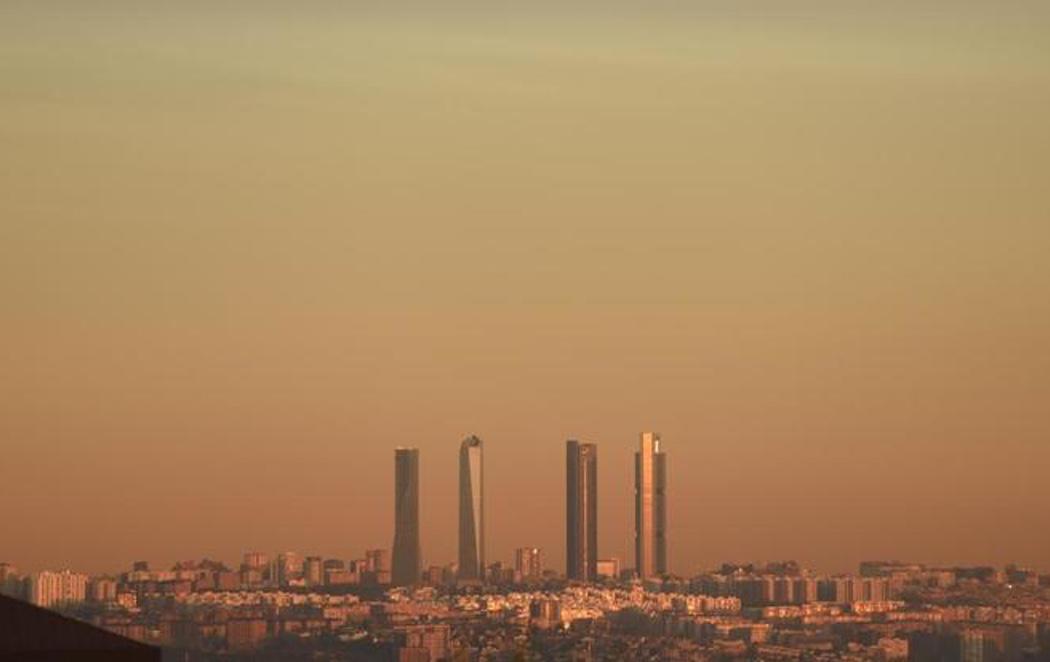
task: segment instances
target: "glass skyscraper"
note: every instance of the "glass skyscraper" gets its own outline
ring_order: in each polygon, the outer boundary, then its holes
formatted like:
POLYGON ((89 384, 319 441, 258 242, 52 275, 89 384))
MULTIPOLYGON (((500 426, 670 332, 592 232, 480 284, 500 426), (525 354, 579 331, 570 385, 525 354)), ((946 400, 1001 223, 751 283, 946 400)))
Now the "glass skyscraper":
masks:
POLYGON ((570 580, 593 581, 597 576, 597 446, 592 443, 581 443, 575 440, 568 440, 567 446, 566 483, 567 491, 566 504, 567 508, 566 525, 567 576, 570 580))
POLYGON ((666 574, 666 456, 662 449, 659 435, 649 432, 641 433, 640 448, 635 454, 635 535, 636 569, 639 577, 646 578, 666 574))
POLYGON ((392 557, 392 584, 404 586, 418 584, 421 574, 421 550, 419 528, 419 450, 415 448, 396 448, 395 453, 395 530, 392 557))
POLYGON ((483 578, 485 566, 484 535, 484 518, 483 441, 475 436, 470 436, 461 442, 459 457, 459 559, 458 574, 460 579, 479 580, 483 578))

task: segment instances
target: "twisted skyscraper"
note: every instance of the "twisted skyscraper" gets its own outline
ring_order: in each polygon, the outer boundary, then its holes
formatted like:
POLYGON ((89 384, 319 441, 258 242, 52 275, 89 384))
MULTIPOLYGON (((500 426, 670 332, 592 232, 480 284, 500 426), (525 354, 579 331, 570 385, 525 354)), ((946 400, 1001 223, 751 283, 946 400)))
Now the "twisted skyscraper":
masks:
POLYGON ((414 448, 396 448, 395 453, 395 529, 392 564, 392 581, 394 585, 415 585, 421 578, 421 552, 419 528, 419 450, 414 448))

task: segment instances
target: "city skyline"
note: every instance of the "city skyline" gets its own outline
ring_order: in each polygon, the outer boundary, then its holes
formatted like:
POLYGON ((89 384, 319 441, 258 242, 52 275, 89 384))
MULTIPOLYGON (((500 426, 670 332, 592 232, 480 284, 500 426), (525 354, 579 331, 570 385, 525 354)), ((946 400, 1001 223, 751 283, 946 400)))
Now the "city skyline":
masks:
POLYGON ((734 1, 481 3, 175 2, 0 2, 0 459, 0 557, 33 568, 101 570, 144 558, 165 562, 202 555, 233 559, 243 548, 322 550, 337 556, 392 545, 391 447, 419 448, 423 555, 443 563, 458 558, 459 467, 454 444, 470 431, 485 439, 485 559, 511 560, 517 547, 543 547, 550 567, 564 569, 565 439, 596 441, 601 447, 597 549, 629 567, 635 555, 634 456, 640 430, 660 430, 670 453, 668 568, 681 573, 724 559, 796 558, 817 568, 848 569, 865 556, 1049 567, 1050 367, 1050 122, 1050 3, 734 1))
POLYGON ((22 574, 8 563, 0 562, 0 643, 20 659, 31 651, 33 659, 58 659, 66 651, 56 633, 78 631, 77 646, 128 649, 134 641, 157 648, 143 659, 207 660, 219 655, 234 659, 331 660, 441 660, 465 658, 480 650, 513 659, 527 650, 538 659, 560 659, 571 648, 574 659, 750 660, 754 659, 799 660, 819 651, 820 659, 871 662, 953 662, 988 659, 1009 662, 1044 660, 1050 653, 1050 574, 1019 565, 941 567, 906 561, 866 560, 853 573, 818 573, 790 559, 765 563, 728 563, 684 577, 640 579, 617 575, 615 561, 602 560, 600 582, 580 583, 543 570, 538 548, 519 548, 513 572, 498 562, 490 567, 483 588, 473 579, 458 581, 452 568, 429 568, 415 587, 391 587, 381 550, 365 550, 365 557, 347 560, 308 556, 302 566, 296 553, 246 552, 238 569, 212 559, 188 560, 164 570, 139 561, 119 573, 101 576, 67 571, 22 574), (122 639, 98 638, 106 630, 122 639))
MULTIPOLYGON (((611 481, 604 485, 597 470, 597 443, 583 443, 571 438, 566 443, 566 459, 564 515, 563 557, 584 559, 585 572, 575 571, 574 577, 588 582, 598 575, 598 563, 611 558, 621 569, 639 571, 638 558, 645 555, 640 546, 643 519, 651 518, 653 571, 640 577, 680 574, 666 566, 666 454, 662 447, 661 434, 641 432, 633 454, 632 483, 611 481), (597 540, 598 522, 604 519, 594 497, 600 488, 611 493, 626 492, 631 487, 632 491, 634 533, 629 550, 601 554, 599 547, 585 541, 597 540), (648 507, 643 505, 645 471, 651 472, 650 500, 648 507), (647 449, 651 456, 649 469, 643 467, 647 449), (642 517, 647 509, 651 511, 649 518, 642 517), (582 536, 574 537, 571 531, 579 531, 582 536), (658 570, 662 557, 665 570, 658 570)), ((484 491, 474 489, 470 477, 483 474, 483 441, 472 433, 461 440, 457 452, 459 476, 457 523, 459 545, 454 555, 446 558, 426 555, 420 531, 425 525, 438 530, 448 530, 447 523, 426 521, 420 514, 420 502, 427 496, 420 491, 420 454, 418 448, 396 447, 393 477, 395 522, 392 530, 394 558, 393 585, 418 585, 426 567, 447 566, 450 559, 455 558, 457 568, 462 568, 465 556, 474 553, 463 542, 477 539, 481 551, 476 577, 458 570, 458 578, 466 580, 482 577, 486 567, 484 553, 484 491), (471 520, 476 511, 482 524, 479 531, 470 532, 471 520), (403 561, 399 570, 397 560, 400 555, 403 561), (418 567, 418 572, 411 573, 412 566, 418 567)), ((521 547, 505 543, 500 548, 514 548, 501 562, 517 564, 519 552, 530 549, 538 551, 549 547, 521 547)), ((702 561, 681 569, 684 576, 704 565, 702 561)), ((924 560, 926 564, 951 566, 953 562, 924 560)), ((76 565, 67 563, 53 566, 67 571, 76 565)), ((844 572, 848 565, 831 567, 834 573, 844 572)), ((880 556, 889 559, 905 558, 893 553, 880 556)), ((34 563, 20 566, 40 570, 34 563)), ((722 558, 747 559, 746 555, 722 558)), ((556 561, 550 568, 559 568, 556 561)), ((282 552, 275 562, 281 562, 282 552)))
POLYGON ((1050 662, 1050 38, 1050 2, 783 0, 448 0, 444 2, 0 0, 0 658, 121 657, 182 662, 649 660, 708 662, 1050 662))
MULTIPOLYGON (((800 602, 881 602, 888 599, 883 593, 872 595, 870 587, 855 588, 869 580, 901 574, 922 575, 929 587, 942 587, 946 581, 962 580, 1028 586, 1050 586, 1050 576, 1035 568, 1012 562, 1001 567, 981 564, 942 565, 895 559, 865 560, 849 571, 830 571, 800 564, 795 560, 759 561, 723 561, 713 567, 700 567, 685 575, 671 574, 642 578, 631 568, 621 568, 624 573, 599 574, 592 580, 575 580, 544 565, 544 550, 536 547, 516 548, 513 562, 498 561, 487 567, 483 579, 458 577, 456 563, 426 566, 416 581, 397 583, 390 574, 390 549, 366 549, 363 556, 350 559, 306 555, 301 562, 285 567, 286 557, 297 552, 276 553, 271 561, 270 553, 253 550, 243 552, 240 565, 216 558, 184 559, 167 568, 139 559, 125 569, 112 568, 103 573, 88 573, 69 568, 26 571, 11 563, 0 560, 0 593, 15 594, 25 589, 33 603, 47 606, 68 600, 67 594, 78 594, 81 601, 92 580, 110 581, 120 578, 134 582, 168 583, 199 579, 202 570, 227 576, 213 578, 218 584, 203 583, 202 591, 268 590, 286 588, 354 587, 359 589, 414 590, 424 586, 458 587, 470 591, 484 584, 493 586, 540 585, 553 582, 568 585, 668 585, 705 577, 724 583, 734 579, 745 600, 753 590, 766 597, 751 596, 751 601, 782 605, 800 602), (789 587, 767 584, 761 577, 799 577, 815 584, 789 587), (827 589, 839 597, 818 597, 815 582, 836 582, 839 586, 827 589), (23 582, 40 578, 38 587, 23 582), (33 592, 38 589, 47 597, 37 597, 33 592), (261 566, 252 559, 262 559, 261 566)), ((902 591, 901 584, 884 583, 877 591, 902 591)), ((597 563, 619 565, 619 559, 602 559, 597 563)), ((710 593, 724 595, 725 586, 710 593)))

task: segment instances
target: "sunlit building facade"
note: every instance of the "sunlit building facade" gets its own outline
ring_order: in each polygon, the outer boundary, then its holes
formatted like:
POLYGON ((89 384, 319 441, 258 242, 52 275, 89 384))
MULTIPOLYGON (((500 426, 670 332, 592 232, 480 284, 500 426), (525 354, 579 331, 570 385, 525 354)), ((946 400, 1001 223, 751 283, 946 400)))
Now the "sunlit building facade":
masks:
POLYGON ((367 566, 367 571, 371 574, 371 578, 374 583, 381 585, 386 585, 391 583, 391 562, 390 551, 386 549, 370 549, 365 551, 365 558, 367 566))
POLYGON ((32 574, 29 581, 27 598, 29 602, 38 606, 47 607, 82 603, 86 600, 88 579, 86 575, 64 570, 60 572, 44 571, 32 574))
POLYGON ((641 435, 639 451, 635 452, 635 537, 636 573, 643 579, 666 574, 666 456, 662 449, 660 435, 644 431, 641 435))
POLYGON ((323 585, 324 581, 324 577, 323 558, 316 556, 307 556, 304 562, 303 576, 306 586, 311 587, 323 585))
POLYGON ((543 573, 542 560, 542 553, 539 547, 525 547, 516 549, 515 558, 515 572, 519 581, 524 581, 537 580, 541 578, 543 573))

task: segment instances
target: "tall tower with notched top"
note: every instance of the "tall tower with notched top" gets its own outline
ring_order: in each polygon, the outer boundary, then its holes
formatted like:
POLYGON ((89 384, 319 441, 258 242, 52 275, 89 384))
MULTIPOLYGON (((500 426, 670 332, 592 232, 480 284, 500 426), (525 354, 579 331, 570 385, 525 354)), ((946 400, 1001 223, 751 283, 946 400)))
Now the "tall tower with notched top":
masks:
POLYGON ((483 441, 475 436, 469 436, 461 442, 459 454, 459 578, 466 580, 479 580, 483 578, 485 565, 484 532, 483 441))

